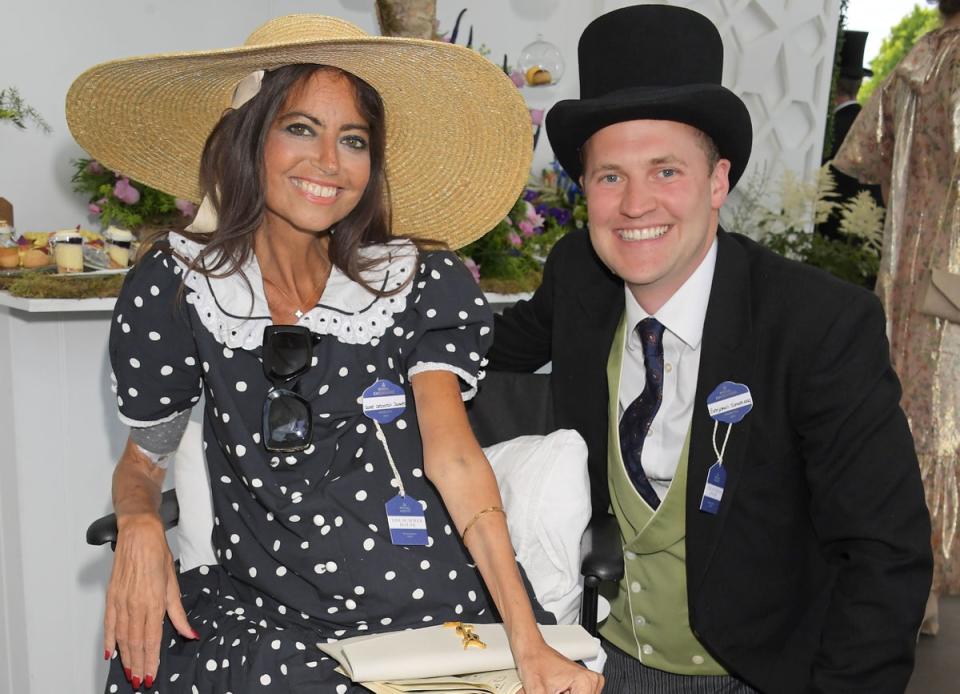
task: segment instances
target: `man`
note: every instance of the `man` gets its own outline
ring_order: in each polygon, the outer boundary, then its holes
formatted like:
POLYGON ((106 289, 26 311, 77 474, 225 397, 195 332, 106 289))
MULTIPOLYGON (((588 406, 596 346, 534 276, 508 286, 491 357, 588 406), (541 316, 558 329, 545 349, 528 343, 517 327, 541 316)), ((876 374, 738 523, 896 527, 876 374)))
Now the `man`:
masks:
MULTIPOLYGON (((823 161, 826 165, 832 161, 861 109, 857 99, 864 77, 872 76, 872 70, 863 67, 864 53, 868 32, 844 30, 841 49, 839 72, 834 100, 831 140, 823 161)), ((838 170, 830 164, 830 170, 836 183, 837 203, 841 205, 851 202, 862 190, 868 191, 878 206, 884 207, 879 185, 865 185, 838 170)), ((841 239, 840 224, 841 219, 839 211, 835 209, 823 224, 817 225, 817 231, 832 239, 841 239)), ((872 288, 876 277, 868 278, 868 284, 872 288)))
POLYGON ((556 245, 546 264, 543 283, 532 298, 504 312, 496 324, 491 369, 530 371, 551 360, 555 416, 558 426, 577 429, 588 442, 593 513, 614 512, 621 529, 625 571, 601 631, 609 658, 604 674, 609 692, 902 692, 912 669, 913 649, 930 580, 929 522, 908 426, 897 404, 901 389, 889 363, 882 311, 873 295, 809 267, 783 259, 741 236, 718 230, 718 212, 749 159, 752 129, 748 112, 738 97, 720 85, 723 49, 716 27, 695 11, 648 4, 612 11, 587 26, 579 45, 581 99, 559 102, 547 116, 547 133, 560 164, 585 188, 590 232, 571 232, 556 245))

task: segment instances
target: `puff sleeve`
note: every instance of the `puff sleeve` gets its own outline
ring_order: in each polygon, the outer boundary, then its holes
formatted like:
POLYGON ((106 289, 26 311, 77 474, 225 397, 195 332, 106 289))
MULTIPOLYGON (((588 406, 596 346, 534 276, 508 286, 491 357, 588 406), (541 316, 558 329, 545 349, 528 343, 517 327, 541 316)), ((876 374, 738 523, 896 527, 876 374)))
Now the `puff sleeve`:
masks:
POLYGON ((202 372, 185 299, 187 289, 181 290, 182 271, 164 243, 156 246, 129 272, 115 306, 109 337, 109 353, 120 418, 126 425, 143 427, 168 421, 192 407, 200 398, 202 372))
POLYGON ((410 346, 406 361, 408 378, 425 371, 444 370, 454 372, 460 378, 462 398, 466 401, 475 395, 478 381, 485 376, 482 368, 486 363, 485 356, 492 343, 492 312, 478 285, 462 262, 451 252, 431 252, 423 254, 411 294, 409 336, 410 346))

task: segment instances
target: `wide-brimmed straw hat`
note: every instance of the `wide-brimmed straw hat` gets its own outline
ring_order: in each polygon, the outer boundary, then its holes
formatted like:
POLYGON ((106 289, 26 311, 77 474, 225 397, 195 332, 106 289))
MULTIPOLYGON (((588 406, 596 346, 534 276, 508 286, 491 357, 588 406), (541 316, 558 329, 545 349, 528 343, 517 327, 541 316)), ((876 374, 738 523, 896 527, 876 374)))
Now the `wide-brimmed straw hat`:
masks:
POLYGON ((207 137, 230 104, 237 84, 254 72, 298 63, 332 65, 362 78, 380 93, 386 112, 386 167, 391 193, 394 233, 444 241, 456 249, 491 230, 511 210, 528 178, 532 154, 532 131, 528 110, 519 91, 499 67, 468 48, 438 41, 372 36, 347 21, 321 15, 303 14, 275 18, 252 33, 242 47, 146 56, 112 61, 89 69, 75 80, 67 95, 66 111, 69 127, 78 143, 98 160, 115 171, 181 198, 199 202, 201 195, 198 179, 200 158, 207 137))
POLYGON ((729 182, 731 189, 743 173, 749 158, 752 144, 752 128, 750 114, 740 98, 722 85, 723 45, 717 28, 703 15, 685 8, 660 5, 640 5, 618 9, 601 16, 586 27, 579 42, 580 99, 559 101, 546 115, 547 135, 559 162, 575 181, 582 175, 581 147, 596 131, 613 124, 633 120, 668 120, 688 124, 709 135, 717 146, 721 157, 730 160, 729 182))

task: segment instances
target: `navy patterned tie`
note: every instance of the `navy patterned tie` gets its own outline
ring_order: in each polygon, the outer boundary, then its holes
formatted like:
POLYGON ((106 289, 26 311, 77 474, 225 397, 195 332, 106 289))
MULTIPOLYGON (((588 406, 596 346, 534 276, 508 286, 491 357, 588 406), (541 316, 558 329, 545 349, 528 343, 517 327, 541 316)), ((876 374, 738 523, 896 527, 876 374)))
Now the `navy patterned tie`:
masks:
POLYGON ((619 424, 620 447, 626 470, 637 491, 646 502, 654 509, 658 508, 660 500, 646 476, 641 463, 641 454, 644 441, 662 401, 663 389, 663 372, 664 366, 662 341, 664 326, 655 319, 647 317, 638 323, 636 329, 643 351, 646 377, 643 391, 625 410, 619 424))

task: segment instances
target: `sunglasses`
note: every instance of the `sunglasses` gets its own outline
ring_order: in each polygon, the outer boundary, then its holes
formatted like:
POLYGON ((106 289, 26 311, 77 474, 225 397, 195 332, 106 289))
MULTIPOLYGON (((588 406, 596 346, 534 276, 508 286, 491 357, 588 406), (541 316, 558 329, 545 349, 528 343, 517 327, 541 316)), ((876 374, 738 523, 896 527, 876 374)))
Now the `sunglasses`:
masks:
POLYGON ((263 407, 262 426, 262 441, 267 450, 285 452, 302 451, 311 445, 313 433, 313 415, 310 403, 295 391, 297 380, 310 368, 313 356, 313 348, 320 340, 306 327, 290 325, 270 325, 264 330, 262 357, 264 374, 273 386, 267 394, 263 407))

